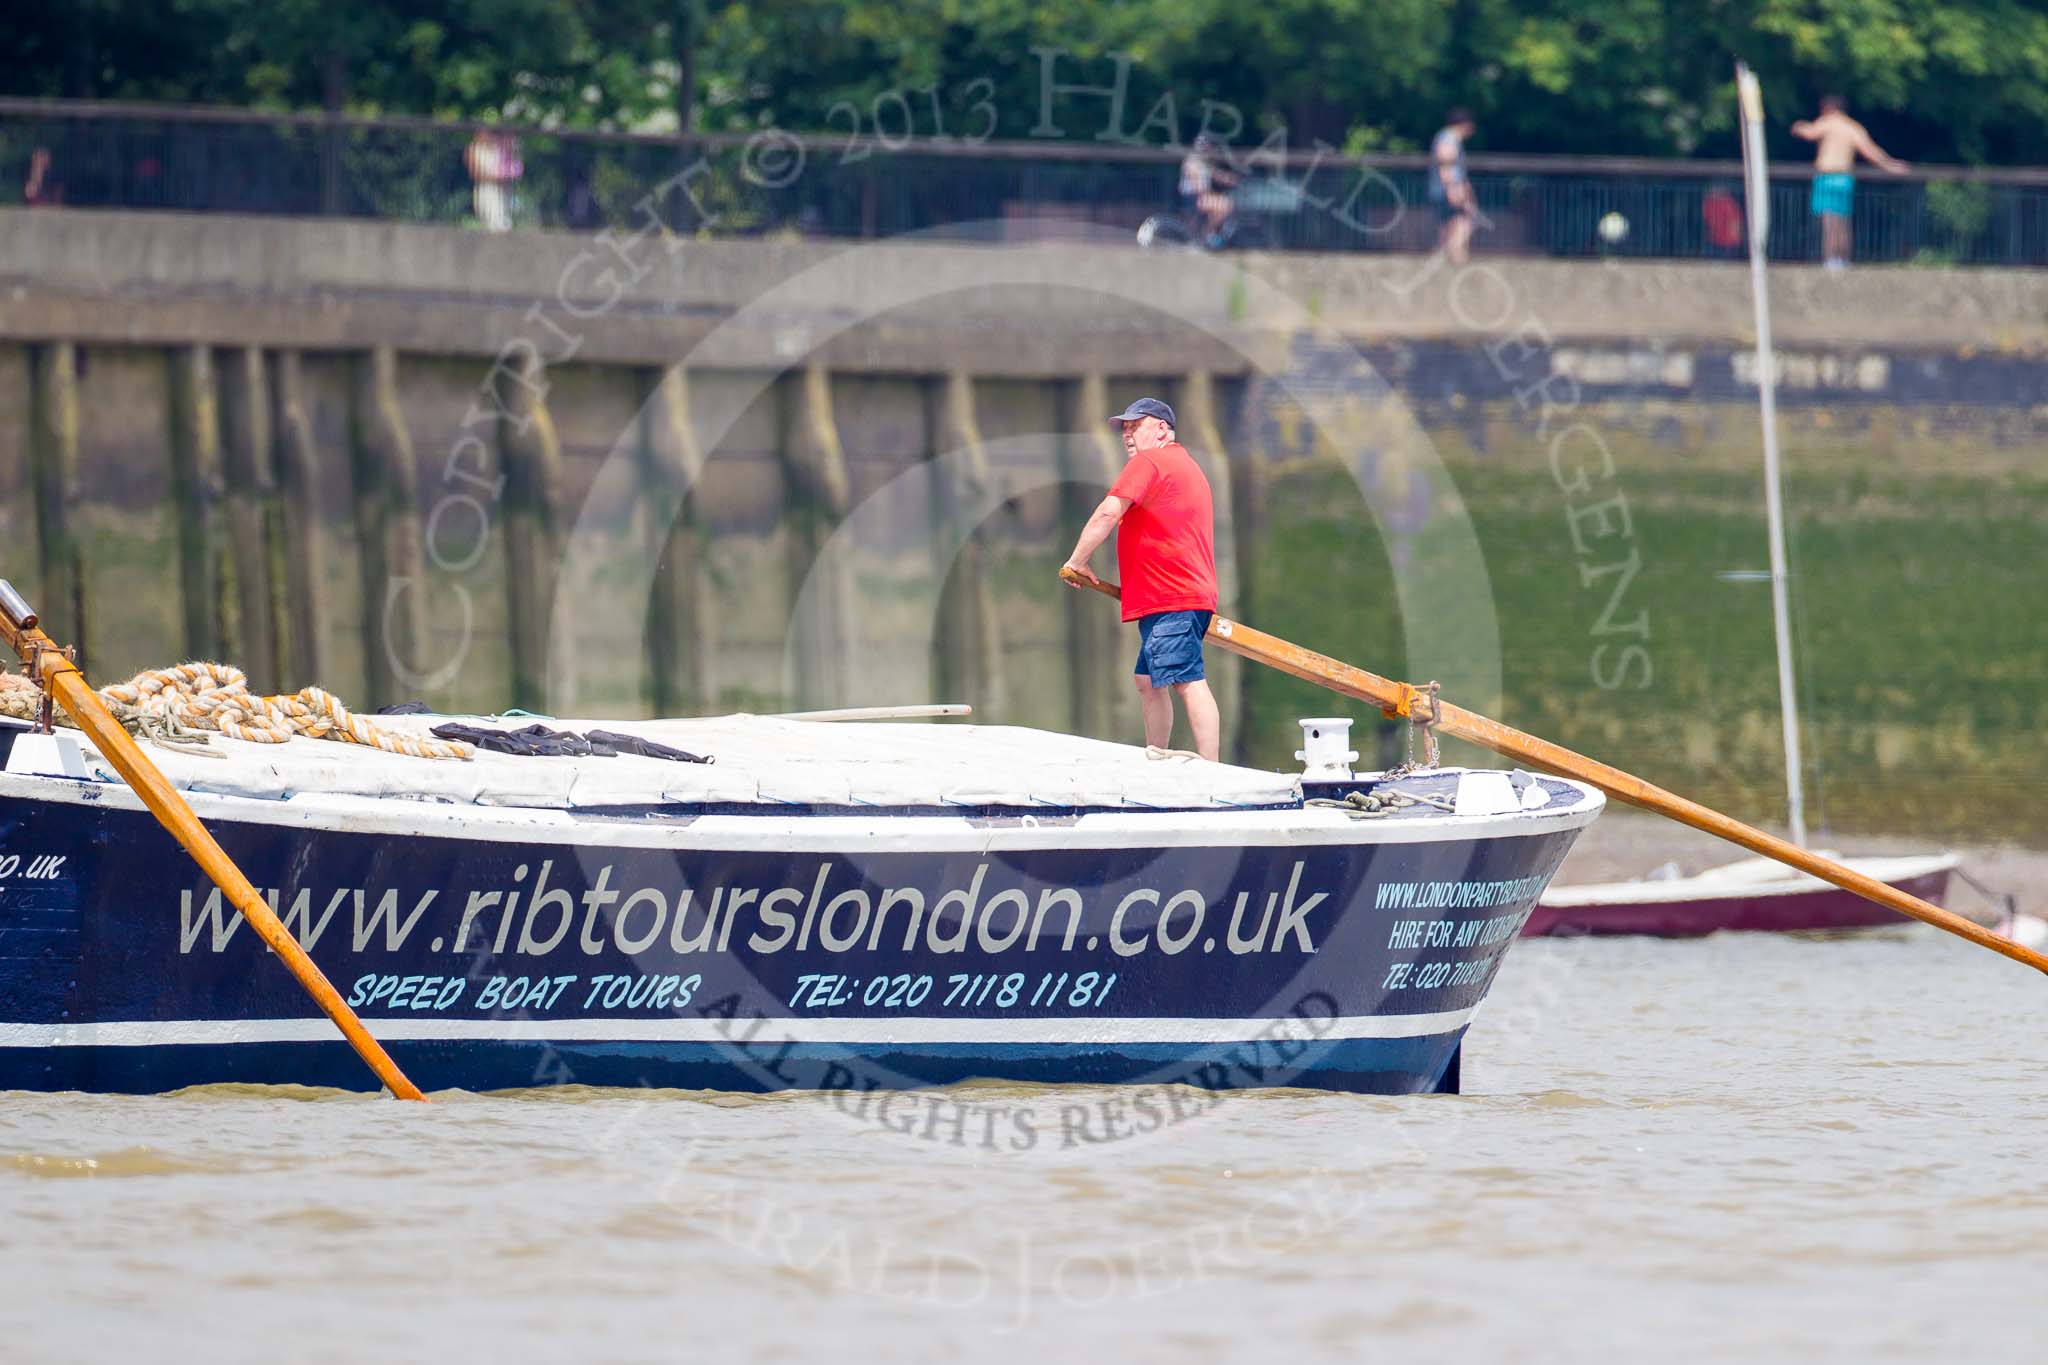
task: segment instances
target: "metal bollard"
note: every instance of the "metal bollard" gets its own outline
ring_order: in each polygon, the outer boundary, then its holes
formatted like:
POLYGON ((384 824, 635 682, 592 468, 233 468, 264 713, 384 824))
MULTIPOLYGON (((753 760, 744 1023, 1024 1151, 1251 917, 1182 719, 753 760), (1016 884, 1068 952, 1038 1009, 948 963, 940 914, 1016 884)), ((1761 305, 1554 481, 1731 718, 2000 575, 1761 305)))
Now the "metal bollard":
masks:
POLYGON ((10 625, 17 631, 33 629, 38 625, 39 617, 8 580, 0 579, 0 613, 4 613, 10 625))

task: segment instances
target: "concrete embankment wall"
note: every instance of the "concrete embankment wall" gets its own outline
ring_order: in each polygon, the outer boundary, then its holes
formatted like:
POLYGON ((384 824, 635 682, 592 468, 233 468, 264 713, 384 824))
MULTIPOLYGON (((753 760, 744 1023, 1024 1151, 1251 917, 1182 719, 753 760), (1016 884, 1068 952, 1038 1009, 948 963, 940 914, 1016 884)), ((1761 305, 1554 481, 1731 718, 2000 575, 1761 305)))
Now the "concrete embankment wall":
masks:
MULTIPOLYGON (((1597 415, 1604 440, 1698 451, 1753 444, 1749 298, 1744 267, 1483 261, 1459 271, 1419 258, 1211 256, 1141 252, 1121 242, 1024 247, 679 240, 660 234, 505 234, 369 223, 6 210, 0 229, 0 564, 106 679, 183 655, 232 658, 266 688, 318 682, 368 705, 421 695, 443 706, 626 713, 958 697, 994 718, 1108 734, 1128 728, 1121 640, 1105 604, 1056 591, 1050 575, 1122 458, 1101 417, 1141 391, 1169 398, 1218 492, 1226 595, 1246 617, 1302 590, 1269 574, 1291 531, 1267 512, 1271 489, 1307 460, 1346 470, 1358 491, 1357 552, 1401 574, 1405 543, 1461 507, 1444 462, 1554 463, 1558 431, 1597 415)), ((1789 423, 1900 426, 1974 404, 1993 445, 2036 442, 2048 331, 2048 277, 2021 273, 1783 270, 1772 282, 1789 423)), ((1260 683, 1224 670, 1232 708, 1250 718, 1260 683)), ((1464 659, 1428 659, 1410 630, 1407 664, 1451 676, 1464 659)))

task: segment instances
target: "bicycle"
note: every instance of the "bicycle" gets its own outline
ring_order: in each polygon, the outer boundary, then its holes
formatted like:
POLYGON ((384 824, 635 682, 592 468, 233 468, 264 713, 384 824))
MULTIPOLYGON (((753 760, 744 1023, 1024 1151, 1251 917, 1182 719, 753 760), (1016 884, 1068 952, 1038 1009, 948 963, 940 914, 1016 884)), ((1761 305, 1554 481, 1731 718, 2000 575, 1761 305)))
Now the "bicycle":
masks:
MULTIPOLYGON (((1179 212, 1156 213, 1146 218, 1136 230, 1136 243, 1143 248, 1179 246, 1197 250, 1262 249, 1271 246, 1271 233, 1264 219, 1274 211, 1269 205, 1276 199, 1269 188, 1270 182, 1249 182, 1231 194, 1232 210, 1219 229, 1206 235, 1201 232, 1198 218, 1179 212)), ((1296 198, 1288 198, 1287 209, 1297 207, 1296 198)))

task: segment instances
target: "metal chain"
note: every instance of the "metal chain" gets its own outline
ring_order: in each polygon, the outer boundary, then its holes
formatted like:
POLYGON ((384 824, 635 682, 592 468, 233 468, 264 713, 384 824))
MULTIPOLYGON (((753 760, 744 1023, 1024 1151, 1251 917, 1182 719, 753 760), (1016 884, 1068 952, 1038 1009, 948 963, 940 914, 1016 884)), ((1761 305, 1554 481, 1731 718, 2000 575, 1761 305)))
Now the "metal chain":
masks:
POLYGON ((1330 798, 1313 798, 1305 802, 1305 806, 1342 809, 1358 818, 1384 817, 1417 807, 1426 807, 1450 814, 1455 814, 1455 806, 1447 800, 1427 794, 1395 790, 1372 791, 1352 791, 1341 800, 1330 798))

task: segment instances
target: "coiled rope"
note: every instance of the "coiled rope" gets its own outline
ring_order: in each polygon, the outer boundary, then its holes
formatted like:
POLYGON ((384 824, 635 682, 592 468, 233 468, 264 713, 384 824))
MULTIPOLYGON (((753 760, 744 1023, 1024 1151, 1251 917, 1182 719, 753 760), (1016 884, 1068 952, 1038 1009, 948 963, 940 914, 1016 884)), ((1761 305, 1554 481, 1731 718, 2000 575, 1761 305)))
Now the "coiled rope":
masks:
MULTIPOLYGON (((327 691, 312 686, 290 695, 260 696, 251 692, 241 670, 217 663, 194 662, 163 669, 146 670, 127 682, 100 689, 99 695, 123 726, 142 736, 176 744, 212 731, 251 743, 278 744, 299 736, 357 744, 395 754, 430 759, 470 759, 475 751, 469 744, 397 734, 353 713, 327 691)), ((0 714, 33 721, 40 712, 42 691, 25 676, 0 674, 0 714)))

